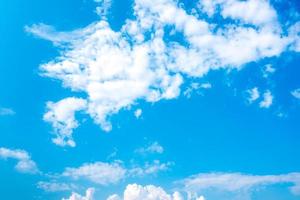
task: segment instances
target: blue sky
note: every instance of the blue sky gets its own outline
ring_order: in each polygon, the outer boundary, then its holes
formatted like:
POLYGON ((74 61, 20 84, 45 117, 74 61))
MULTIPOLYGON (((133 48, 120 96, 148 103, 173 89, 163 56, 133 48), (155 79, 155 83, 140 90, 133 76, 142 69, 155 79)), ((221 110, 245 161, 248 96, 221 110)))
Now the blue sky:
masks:
POLYGON ((0 199, 87 200, 188 200, 254 200, 258 199, 289 200, 300 199, 300 129, 299 125, 300 113, 300 55, 300 4, 296 1, 266 0, 215 0, 211 1, 163 0, 65 0, 61 1, 15 0, 1 0, 0 5, 0 170, 0 199))

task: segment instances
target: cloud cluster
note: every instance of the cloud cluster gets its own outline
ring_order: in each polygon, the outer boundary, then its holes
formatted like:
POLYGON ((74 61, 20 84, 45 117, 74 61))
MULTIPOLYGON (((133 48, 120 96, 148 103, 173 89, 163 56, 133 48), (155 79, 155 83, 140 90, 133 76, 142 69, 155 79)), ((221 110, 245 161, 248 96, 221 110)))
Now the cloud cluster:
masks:
MULTIPOLYGON (((168 194, 165 190, 160 187, 157 187, 153 185, 142 186, 137 184, 128 184, 121 198, 118 194, 116 194, 112 195, 107 198, 107 200, 183 200, 185 199, 181 193, 177 192, 177 191, 172 194, 168 194)), ((76 193, 73 193, 70 198, 62 200, 96 200, 93 196, 94 189, 93 188, 89 188, 86 192, 86 196, 82 196, 76 193)), ((204 200, 206 199, 202 196, 192 199, 195 200, 204 200)), ((188 200, 193 200, 190 198, 188 198, 188 200)))
MULTIPOLYGON (((180 181, 176 182, 180 186, 175 189, 173 194, 168 194, 163 188, 151 185, 144 186, 136 184, 128 184, 122 195, 114 194, 108 197, 107 200, 205 200, 204 196, 198 195, 206 193, 208 191, 212 192, 214 195, 221 194, 223 199, 227 199, 228 194, 234 194, 231 199, 251 199, 251 193, 258 189, 273 185, 284 184, 288 187, 291 193, 295 195, 300 195, 300 173, 293 173, 278 175, 250 175, 238 173, 208 173, 206 174, 200 174, 192 176, 180 181), (222 195, 226 194, 226 198, 222 195)), ((78 199, 74 198, 71 200, 76 200, 83 198, 87 198, 74 193, 71 195, 78 198, 78 199)), ((95 200, 91 195, 89 200, 95 200)))
MULTIPOLYGON (((259 107, 262 108, 266 108, 264 109, 270 108, 273 103, 274 97, 270 90, 266 90, 262 95, 262 99, 259 103, 259 107)), ((248 102, 251 104, 255 102, 259 99, 260 99, 261 95, 259 89, 256 87, 253 88, 248 90, 247 89, 248 97, 248 102)))
MULTIPOLYGON (((93 23, 85 28, 69 32, 58 32, 53 28, 42 24, 26 27, 26 30, 40 37, 51 41, 61 49, 61 55, 40 67, 43 76, 61 80, 64 87, 70 88, 75 92, 85 93, 86 98, 82 99, 79 107, 65 109, 71 118, 71 120, 55 115, 56 103, 48 104, 48 113, 45 119, 53 125, 56 133, 55 143, 61 145, 75 146, 72 136, 72 131, 78 125, 74 117, 74 111, 83 110, 105 131, 109 131, 113 128, 108 118, 122 109, 135 105, 138 101, 155 102, 165 99, 174 99, 180 95, 180 88, 186 78, 200 78, 211 70, 224 69, 239 69, 246 64, 267 57, 279 56, 285 50, 299 51, 299 25, 296 24, 290 27, 288 33, 283 32, 283 27, 278 21, 277 13, 268 0, 250 0, 246 1, 230 0, 199 1, 199 5, 190 12, 172 0, 134 0, 134 19, 128 19, 119 31, 112 30, 107 21, 103 20, 93 23), (216 23, 216 18, 221 19, 221 23, 216 23), (208 17, 201 17, 204 13, 208 17)), ((270 96, 266 92, 265 101, 260 107, 270 107, 270 96)))
POLYGON ((39 171, 35 162, 32 160, 31 159, 30 155, 25 151, 24 150, 14 149, 14 150, 6 148, 0 148, 0 158, 5 159, 12 159, 17 160, 17 164, 15 165, 15 169, 20 172, 23 173, 35 174, 39 172, 39 171))

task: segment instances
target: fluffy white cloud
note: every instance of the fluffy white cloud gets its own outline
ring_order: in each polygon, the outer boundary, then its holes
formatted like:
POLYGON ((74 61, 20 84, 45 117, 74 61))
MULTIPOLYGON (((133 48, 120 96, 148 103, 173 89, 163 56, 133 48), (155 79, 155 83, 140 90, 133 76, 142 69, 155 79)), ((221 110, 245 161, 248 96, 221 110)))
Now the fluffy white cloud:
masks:
POLYGON ((86 190, 86 192, 85 196, 81 196, 80 194, 73 192, 71 196, 70 197, 66 199, 66 198, 61 199, 64 200, 94 200, 93 196, 94 196, 95 189, 94 188, 90 188, 86 190))
POLYGON ((124 178, 125 178, 126 173, 126 169, 121 166, 121 164, 117 162, 111 163, 95 162, 97 163, 88 163, 83 165, 78 168, 66 168, 64 172, 63 171, 62 176, 67 177, 69 177, 76 180, 77 179, 85 179, 98 184, 102 185, 106 185, 113 184, 117 183, 124 178))
POLYGON ((298 99, 300 99, 300 88, 295 90, 294 90, 291 92, 292 96, 293 96, 298 99))
POLYGON ((260 103, 260 107, 263 108, 268 108, 272 105, 273 101, 273 97, 272 93, 268 90, 263 94, 263 99, 260 103))
POLYGON ((8 115, 12 116, 10 115, 15 115, 15 111, 9 108, 0 107, 0 116, 8 115))
POLYGON ((14 150, 6 148, 0 148, 0 158, 5 159, 13 159, 17 160, 17 164, 15 165, 15 169, 20 172, 22 173, 26 173, 35 174, 39 172, 39 171, 35 162, 32 160, 31 159, 30 155, 25 151, 24 150, 14 149, 14 150))
POLYGON ((149 154, 147 153, 154 154, 152 153, 162 154, 164 151, 163 145, 162 147, 158 142, 154 142, 152 143, 148 146, 141 148, 135 150, 136 153, 143 154, 149 154))
POLYGON ((73 129, 74 129, 78 126, 78 122, 75 118, 75 112, 80 111, 86 109, 87 105, 87 104, 86 100, 78 98, 70 97, 72 98, 67 98, 60 101, 56 103, 50 102, 47 103, 47 111, 45 115, 44 116, 44 120, 47 122, 51 123, 54 129, 54 134, 57 136, 53 140, 54 143, 61 146, 69 145, 70 146, 75 146, 75 143, 72 137, 73 129))
POLYGON ((290 189, 291 192, 297 195, 300 195, 300 173, 294 173, 279 175, 248 175, 237 173, 210 173, 208 174, 202 174, 196 175, 186 179, 181 182, 184 186, 186 191, 193 192, 202 192, 208 189, 216 189, 229 192, 247 191, 251 192, 252 189, 259 187, 271 185, 287 183, 285 184, 291 184, 290 189))
POLYGON ((247 90, 248 95, 249 93, 249 97, 248 99, 249 103, 252 103, 257 100, 260 96, 260 95, 259 91, 257 87, 255 87, 249 90, 247 90))
MULTIPOLYGON (((238 1, 234 0, 216 0, 211 3, 204 1, 207 5, 202 5, 203 9, 208 6, 212 17, 217 11, 223 18, 232 19, 217 26, 188 12, 171 0, 134 0, 134 18, 127 21, 119 31, 112 30, 107 21, 103 20, 93 23, 85 28, 66 33, 56 31, 47 25, 35 25, 31 27, 26 27, 26 30, 38 36, 49 40, 59 47, 63 46, 61 56, 40 66, 43 76, 54 78, 62 81, 64 86, 70 88, 75 92, 82 92, 86 94, 86 99, 81 99, 86 105, 80 107, 98 124, 106 131, 110 131, 112 126, 109 120, 110 116, 117 113, 122 109, 127 108, 139 101, 154 102, 164 99, 174 99, 180 95, 180 87, 184 81, 184 77, 201 77, 212 70, 221 69, 233 69, 240 68, 246 64, 267 57, 278 56, 290 46, 295 44, 298 39, 298 25, 291 28, 288 35, 283 32, 281 27, 277 20, 276 10, 270 5, 269 1, 259 0, 238 1), (176 39, 165 40, 166 37, 170 36, 164 27, 171 27, 173 34, 183 35, 183 39, 176 39), (222 8, 215 10, 216 6, 222 8)), ((74 146, 70 131, 78 125, 72 116, 78 109, 72 109, 70 123, 55 119, 56 115, 51 115, 51 123, 58 123, 56 144, 74 146), (65 134, 63 126, 67 126, 65 134)))
MULTIPOLYGON (((183 195, 178 192, 177 191, 172 194, 168 194, 165 190, 160 187, 158 187, 151 185, 143 186, 135 184, 129 184, 126 188, 124 192, 123 197, 119 197, 118 195, 113 195, 107 198, 107 200, 184 200, 184 199, 183 195)), ((195 198, 195 200, 205 200, 203 196, 199 196, 201 197, 195 198)))

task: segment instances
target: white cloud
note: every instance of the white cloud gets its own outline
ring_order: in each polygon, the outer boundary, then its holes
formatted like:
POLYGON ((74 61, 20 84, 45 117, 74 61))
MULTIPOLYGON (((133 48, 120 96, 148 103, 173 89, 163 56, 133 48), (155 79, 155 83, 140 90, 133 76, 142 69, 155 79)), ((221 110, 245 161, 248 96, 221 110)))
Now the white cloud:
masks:
POLYGON ((264 66, 264 70, 263 74, 264 72, 263 76, 266 77, 267 77, 272 74, 275 73, 276 69, 270 64, 268 64, 264 66))
POLYGON ((112 4, 112 0, 93 0, 98 4, 99 4, 96 8, 96 13, 104 19, 105 19, 108 13, 109 9, 110 9, 112 4))
POLYGON ((137 176, 142 177, 148 175, 155 175, 160 172, 169 170, 170 168, 173 164, 172 162, 162 163, 158 160, 154 160, 152 163, 146 162, 144 167, 139 167, 141 166, 135 167, 134 167, 128 170, 128 175, 133 177, 137 176))
POLYGON ((263 94, 263 99, 260 103, 260 107, 263 108, 268 108, 272 105, 273 101, 273 97, 272 93, 268 90, 263 94))
POLYGON ((289 28, 289 32, 290 40, 292 41, 291 50, 298 52, 300 52, 300 22, 298 22, 296 23, 289 28))
POLYGON ((66 177, 70 178, 74 180, 87 180, 97 184, 107 186, 105 185, 116 184, 122 180, 129 177, 144 177, 148 175, 155 175, 161 172, 169 170, 173 164, 172 162, 162 163, 158 160, 154 160, 153 162, 146 162, 143 167, 139 165, 126 168, 126 167, 122 166, 121 161, 115 161, 111 163, 98 162, 92 163, 86 163, 81 166, 77 168, 71 167, 66 168, 62 174, 58 177, 66 177))
POLYGON ((52 124, 56 138, 53 139, 53 142, 58 145, 63 146, 69 145, 70 146, 75 146, 75 143, 72 137, 73 129, 77 128, 78 127, 78 123, 76 119, 75 118, 75 112, 80 111, 86 109, 86 100, 78 98, 76 98, 70 97, 72 98, 67 98, 60 101, 56 103, 50 102, 47 103, 47 111, 44 116, 44 120, 52 124))
MULTIPOLYGON (((160 187, 157 187, 153 185, 142 186, 137 184, 128 184, 125 190, 122 198, 117 195, 113 195, 107 198, 107 200, 184 200, 184 197, 178 192, 177 191, 172 194, 168 194, 165 190, 160 187)), ((195 200, 205 200, 203 196, 199 196, 201 197, 195 198, 195 200)))
POLYGON ((11 115, 9 116, 15 115, 15 111, 10 108, 6 108, 0 107, 0 116, 11 115))
POLYGON ((268 186, 278 184, 292 184, 288 187, 292 193, 296 195, 300 195, 300 173, 294 173, 279 175, 248 175, 237 173, 211 173, 207 174, 202 174, 196 175, 186 179, 181 182, 184 186, 185 190, 191 192, 202 192, 208 189, 216 189, 221 191, 232 192, 241 192, 239 191, 250 192, 254 189, 260 187, 268 186))
POLYGON ((291 92, 292 96, 293 96, 298 99, 300 99, 300 88, 295 90, 294 90, 291 92))
POLYGON ((152 143, 148 146, 141 148, 135 150, 136 153, 143 154, 149 154, 147 153, 154 154, 152 153, 162 154, 164 151, 163 145, 162 147, 158 142, 154 142, 152 143))
POLYGON ((17 164, 15 165, 15 169, 20 172, 23 173, 35 174, 39 172, 39 171, 35 162, 31 160, 31 158, 29 154, 25 151, 24 150, 14 149, 15 150, 4 148, 0 148, 0 158, 5 159, 13 159, 17 160, 17 164))
POLYGON ((97 162, 95 163, 90 163, 84 164, 78 168, 66 168, 64 172, 63 171, 62 176, 67 177, 69 177, 76 180, 79 179, 85 179, 98 184, 103 185, 116 184, 126 176, 126 169, 122 167, 120 163, 116 162, 110 163, 97 162))
POLYGON ((41 181, 37 183, 37 186, 38 188, 48 192, 53 192, 68 191, 73 190, 77 188, 74 184, 63 183, 57 182, 47 182, 41 181))
POLYGON ((260 96, 260 95, 259 91, 257 87, 255 87, 249 90, 247 90, 248 95, 249 93, 249 97, 248 99, 249 103, 252 103, 257 100, 260 96))
POLYGON ((188 98, 190 98, 193 92, 195 91, 199 92, 200 89, 208 89, 212 88, 212 87, 211 83, 198 83, 192 82, 194 83, 191 83, 189 87, 183 92, 183 95, 187 97, 188 98))
MULTIPOLYGON (((189 14, 172 0, 134 0, 134 12, 135 18, 128 20, 119 31, 112 30, 107 21, 103 20, 93 23, 85 28, 69 32, 57 32, 53 28, 43 25, 34 25, 25 29, 38 36, 49 40, 61 48, 61 56, 40 66, 41 71, 44 76, 61 80, 64 86, 70 88, 75 92, 81 92, 86 94, 86 106, 80 107, 98 124, 106 131, 110 131, 112 126, 109 120, 110 116, 141 101, 154 102, 164 99, 174 99, 180 95, 180 89, 185 77, 200 78, 211 70, 222 69, 238 69, 250 62, 254 62, 266 57, 278 56, 297 40, 297 29, 293 27, 288 36, 284 34, 280 25, 277 20, 277 13, 268 1, 260 0, 239 1, 235 0, 226 1, 222 0, 215 1, 216 6, 221 5, 220 14, 225 18, 233 19, 224 22, 222 26, 215 26, 204 19, 200 19, 195 15, 189 14), (164 39, 169 34, 163 30, 166 26, 173 27, 174 34, 182 34, 185 42, 176 39, 169 41, 164 39)), ((64 130, 63 126, 74 125, 67 129, 67 134, 58 134, 56 144, 74 146, 74 142, 71 137, 72 131, 77 126, 74 119, 71 123, 62 123, 53 116, 53 122, 59 122, 60 126, 59 130, 64 130)), ((213 9, 217 13, 220 9, 213 9)))
POLYGON ((184 198, 182 194, 180 192, 176 191, 172 194, 168 194, 163 188, 152 185, 140 186, 142 185, 134 184, 128 184, 124 192, 123 197, 121 197, 118 195, 114 194, 107 198, 107 200, 182 200, 186 199, 189 200, 195 199, 193 200, 204 200, 206 199, 202 196, 194 198, 184 198))
POLYGON ((134 114, 137 119, 141 117, 142 113, 142 109, 137 109, 134 113, 134 114))
POLYGON ((86 192, 85 196, 81 196, 80 194, 73 192, 71 196, 70 197, 66 199, 66 198, 61 199, 64 200, 94 200, 94 195, 95 189, 93 188, 88 188, 86 191, 86 192))

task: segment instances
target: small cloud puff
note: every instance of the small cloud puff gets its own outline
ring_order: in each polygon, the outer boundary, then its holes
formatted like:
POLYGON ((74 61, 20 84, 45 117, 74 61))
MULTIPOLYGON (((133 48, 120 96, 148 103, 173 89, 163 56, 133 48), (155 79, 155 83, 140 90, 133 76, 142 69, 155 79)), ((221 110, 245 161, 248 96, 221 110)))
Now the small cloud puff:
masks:
POLYGON ((163 146, 162 146, 156 141, 152 143, 148 146, 140 148, 135 150, 136 153, 141 154, 155 154, 153 153, 161 154, 165 151, 164 150, 163 146))

